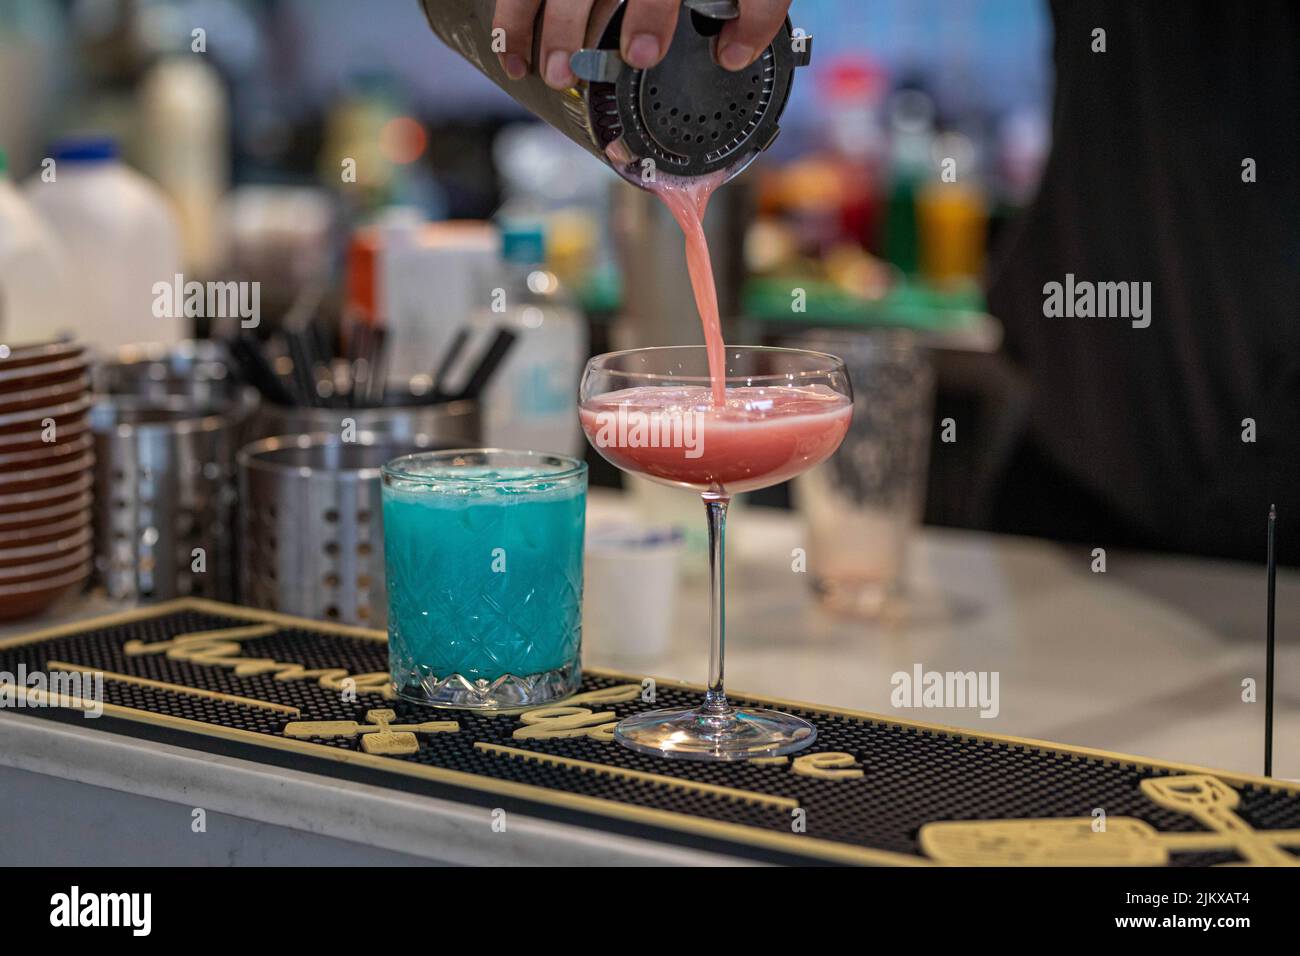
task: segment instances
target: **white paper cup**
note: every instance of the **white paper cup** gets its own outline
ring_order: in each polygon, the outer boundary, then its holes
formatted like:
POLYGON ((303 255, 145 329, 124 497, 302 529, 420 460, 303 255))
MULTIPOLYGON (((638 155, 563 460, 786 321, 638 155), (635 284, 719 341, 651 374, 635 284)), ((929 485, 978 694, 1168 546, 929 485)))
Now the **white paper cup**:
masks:
POLYGON ((647 664, 663 658, 668 651, 675 610, 679 560, 685 544, 683 530, 674 526, 611 524, 590 527, 586 540, 583 627, 584 656, 592 660, 614 664, 647 664))

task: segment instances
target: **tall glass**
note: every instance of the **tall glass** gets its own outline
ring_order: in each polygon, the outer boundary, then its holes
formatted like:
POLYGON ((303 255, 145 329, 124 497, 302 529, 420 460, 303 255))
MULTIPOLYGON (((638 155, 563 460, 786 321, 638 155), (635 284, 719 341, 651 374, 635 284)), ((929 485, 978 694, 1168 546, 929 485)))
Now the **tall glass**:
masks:
POLYGON ((616 725, 615 739, 634 750, 685 759, 727 761, 787 754, 811 745, 817 729, 806 720, 773 710, 734 706, 724 692, 725 602, 725 519, 731 495, 786 481, 830 457, 843 439, 852 417, 852 392, 843 363, 832 355, 802 350, 753 347, 726 348, 724 382, 711 382, 704 346, 636 349, 597 356, 588 362, 580 388, 580 415, 583 429, 598 452, 620 469, 699 493, 705 505, 710 544, 711 600, 711 652, 706 698, 699 707, 657 710, 633 716, 616 725))
POLYGON ((382 468, 390 667, 396 691, 404 699, 429 705, 490 710, 543 704, 572 694, 580 687, 581 612, 587 467, 577 459, 533 452, 481 449, 418 453, 390 460, 382 468))
POLYGON ((814 331, 797 337, 803 347, 831 350, 843 359, 855 385, 853 422, 840 448, 829 460, 793 481, 793 498, 808 530, 808 579, 820 601, 832 611, 870 618, 893 617, 901 610, 908 548, 919 525, 924 506, 935 377, 926 354, 909 335, 894 331, 814 331))

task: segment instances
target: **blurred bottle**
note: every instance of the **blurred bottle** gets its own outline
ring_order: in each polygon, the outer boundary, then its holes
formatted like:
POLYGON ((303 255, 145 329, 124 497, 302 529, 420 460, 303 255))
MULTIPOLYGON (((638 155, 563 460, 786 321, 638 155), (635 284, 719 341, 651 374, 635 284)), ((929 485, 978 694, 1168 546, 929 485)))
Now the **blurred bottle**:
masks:
POLYGON ((423 161, 429 145, 429 132, 411 112, 400 81, 391 73, 380 70, 357 73, 350 78, 347 90, 331 104, 325 117, 324 141, 316 162, 320 183, 340 194, 358 221, 389 205, 418 207, 426 218, 444 219, 448 211, 447 194, 423 161))
POLYGON ((839 204, 840 228, 843 237, 855 240, 874 253, 878 253, 885 190, 884 183, 888 144, 883 115, 883 95, 886 83, 884 70, 863 53, 835 59, 821 76, 819 85, 824 105, 825 139, 840 169, 839 184, 841 195, 839 204))
POLYGON ((0 150, 0 342, 9 345, 36 342, 74 330, 73 315, 69 293, 70 275, 64 253, 52 231, 15 187, 8 175, 6 154, 0 150))
POLYGON ((218 205, 229 186, 228 104, 225 89, 215 68, 202 55, 179 54, 161 59, 147 72, 140 89, 142 131, 141 166, 171 198, 180 222, 186 269, 199 278, 212 274, 219 261, 217 218, 218 205))
POLYGON ((615 266, 609 229, 609 184, 601 177, 570 176, 573 155, 571 141, 546 123, 510 123, 499 132, 493 141, 493 157, 501 182, 503 202, 497 216, 503 221, 541 221, 545 227, 547 265, 574 295, 581 295, 597 277, 615 266))
POLYGON ((916 209, 920 233, 920 263, 922 276, 936 285, 951 285, 978 280, 983 273, 987 235, 988 205, 973 144, 961 133, 947 133, 935 138, 933 145, 933 161, 940 174, 930 176, 917 192, 916 209))
POLYGON ((884 253, 890 261, 908 274, 916 272, 919 266, 919 240, 916 210, 916 192, 922 180, 927 176, 934 130, 934 104, 928 95, 916 89, 906 89, 893 94, 888 107, 891 140, 890 145, 890 170, 891 184, 885 219, 884 253))
MULTIPOLYGON (((267 329, 273 329, 304 290, 327 281, 336 255, 336 204, 333 196, 321 188, 280 185, 246 185, 229 191, 218 206, 217 221, 223 257, 218 266, 221 278, 259 283, 261 310, 267 329)), ((229 323, 213 322, 213 336, 224 333, 229 323)))
POLYGON ((383 127, 400 114, 390 80, 382 74, 367 73, 353 77, 347 91, 332 103, 325 119, 324 141, 318 160, 318 170, 321 183, 331 189, 339 190, 359 203, 362 210, 372 211, 393 200, 394 164, 385 156, 380 144, 383 127))
POLYGON ((517 340, 483 396, 486 440, 490 446, 579 455, 585 445, 578 426, 577 389, 588 346, 584 320, 555 275, 545 268, 545 238, 540 224, 509 222, 500 227, 504 285, 491 291, 491 306, 475 315, 480 351, 492 329, 503 326, 516 334, 517 340))
POLYGON ((183 317, 183 303, 159 300, 154 288, 159 282, 171 289, 181 271, 180 232, 168 201, 156 186, 118 161, 116 143, 107 138, 86 138, 61 142, 54 150, 54 165, 31 178, 25 187, 27 198, 47 220, 75 267, 73 290, 73 327, 77 337, 104 352, 135 343, 173 344, 188 336, 190 321, 183 317))

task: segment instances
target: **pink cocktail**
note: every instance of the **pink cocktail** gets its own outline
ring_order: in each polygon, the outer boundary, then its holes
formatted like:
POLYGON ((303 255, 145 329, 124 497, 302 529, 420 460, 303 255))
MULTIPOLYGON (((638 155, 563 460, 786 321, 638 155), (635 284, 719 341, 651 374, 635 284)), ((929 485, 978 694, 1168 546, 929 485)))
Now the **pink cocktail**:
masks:
POLYGON ((638 386, 594 397, 581 405, 580 416, 585 433, 601 454, 621 469, 702 492, 711 490, 740 493, 783 482, 826 459, 840 445, 850 422, 851 404, 846 397, 823 385, 738 386, 727 390, 723 406, 714 405, 707 386, 662 387, 638 386))
POLYGON ((736 707, 727 700, 723 687, 725 518, 730 495, 781 483, 824 461, 838 448, 848 429, 852 412, 851 390, 843 364, 833 356, 801 350, 727 346, 720 362, 715 348, 712 366, 704 346, 642 349, 605 354, 589 361, 580 390, 581 425, 596 451, 620 469, 699 492, 705 504, 710 531, 712 586, 712 647, 708 688, 702 707, 661 710, 636 715, 618 723, 614 737, 632 750, 700 760, 734 760, 786 754, 810 745, 817 734, 814 726, 799 717, 760 708, 736 707))

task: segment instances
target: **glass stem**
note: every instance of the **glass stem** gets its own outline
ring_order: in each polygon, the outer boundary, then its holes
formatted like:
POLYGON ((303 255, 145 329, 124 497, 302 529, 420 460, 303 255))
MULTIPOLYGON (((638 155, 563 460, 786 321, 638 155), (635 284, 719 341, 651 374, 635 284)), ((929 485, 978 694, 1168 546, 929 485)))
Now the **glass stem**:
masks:
POLYGON ((729 713, 731 709, 725 695, 724 685, 725 615, 725 524, 730 497, 724 494, 706 493, 702 495, 707 515, 710 552, 710 615, 711 645, 708 683, 703 708, 707 712, 720 715, 729 713))

